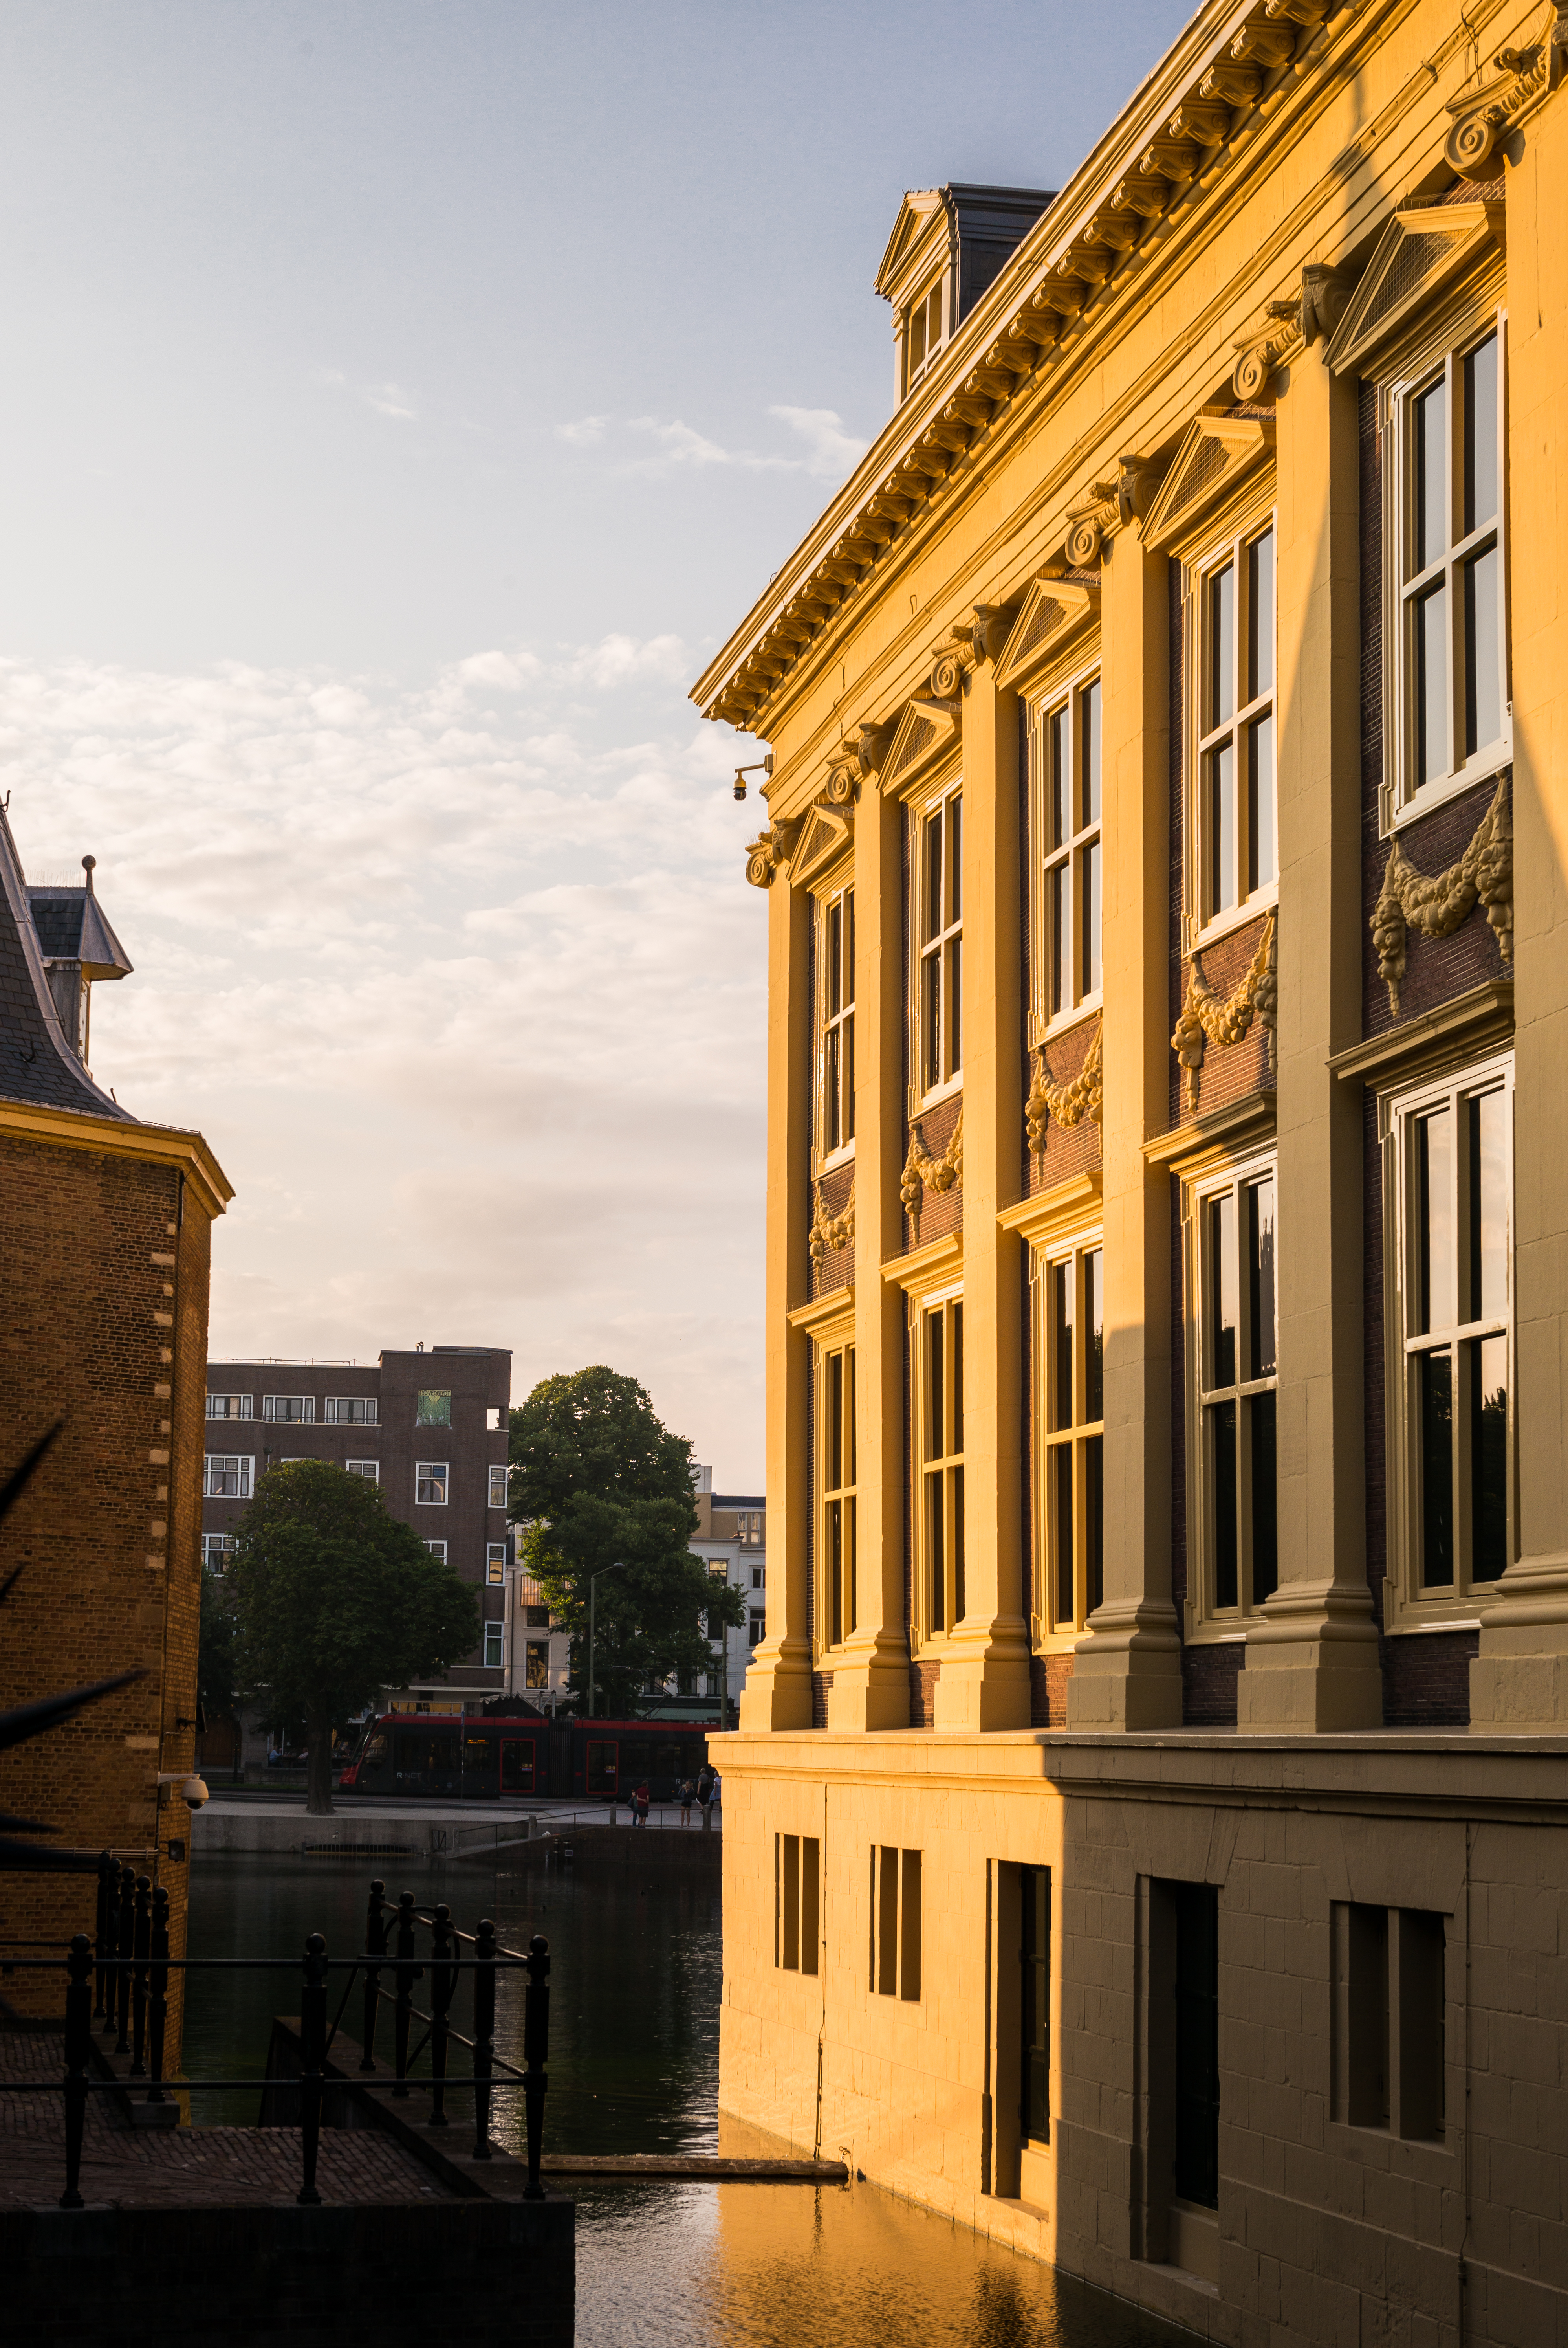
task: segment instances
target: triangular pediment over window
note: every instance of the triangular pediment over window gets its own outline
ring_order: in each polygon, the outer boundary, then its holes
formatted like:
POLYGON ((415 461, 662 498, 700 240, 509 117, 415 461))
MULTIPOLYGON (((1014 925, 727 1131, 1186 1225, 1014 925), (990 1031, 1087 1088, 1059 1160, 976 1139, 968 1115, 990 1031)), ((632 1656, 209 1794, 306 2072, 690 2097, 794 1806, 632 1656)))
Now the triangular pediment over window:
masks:
POLYGON ((885 793, 900 794, 959 739, 959 703, 933 697, 912 700, 906 707, 880 769, 879 785, 885 793))
POLYGON ((853 810, 834 808, 815 805, 808 808, 802 821, 800 835, 789 861, 789 876, 793 885, 807 881, 847 846, 852 836, 853 810))
POLYGON ((1365 371, 1365 363, 1444 286, 1503 241, 1503 204, 1477 201, 1414 207, 1398 211, 1386 229, 1325 352, 1325 363, 1337 374, 1365 371))
POLYGON ((874 291, 892 299, 900 271, 934 214, 942 209, 940 191, 933 189, 906 192, 876 276, 874 291))
POLYGON ((1031 584, 1006 641, 996 678, 999 689, 1011 689, 1027 683, 1035 671, 1099 618, 1100 587, 1060 579, 1041 579, 1031 584))
POLYGON ((1215 415, 1197 417, 1179 446, 1148 515, 1143 533, 1145 547, 1155 548, 1195 524, 1243 476, 1273 450, 1274 427, 1271 419, 1215 415))

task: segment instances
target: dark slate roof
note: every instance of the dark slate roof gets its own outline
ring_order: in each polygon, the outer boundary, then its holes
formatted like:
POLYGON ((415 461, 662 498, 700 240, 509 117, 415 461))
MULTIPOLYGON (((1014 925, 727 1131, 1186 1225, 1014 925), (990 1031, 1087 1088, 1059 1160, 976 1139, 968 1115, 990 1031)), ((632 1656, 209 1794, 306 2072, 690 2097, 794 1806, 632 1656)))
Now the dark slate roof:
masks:
POLYGON ((5 811, 0 808, 0 1097, 15 1101, 136 1122, 90 1079, 68 1044, 52 1002, 21 864, 5 811))
POLYGON ((43 954, 48 960, 80 961, 89 978, 102 980, 129 975, 133 968, 88 885, 56 887, 28 884, 26 894, 43 954))

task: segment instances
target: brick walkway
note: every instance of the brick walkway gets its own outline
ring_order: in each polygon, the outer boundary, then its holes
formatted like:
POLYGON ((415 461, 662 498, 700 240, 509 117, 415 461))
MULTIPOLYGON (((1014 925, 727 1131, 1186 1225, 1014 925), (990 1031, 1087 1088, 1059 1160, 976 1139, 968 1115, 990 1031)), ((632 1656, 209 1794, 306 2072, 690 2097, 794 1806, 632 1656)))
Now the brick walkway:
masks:
MULTIPOLYGON (((113 2094, 95 2092, 89 2099, 80 2182, 84 2201, 133 2207, 231 2206, 293 2201, 301 2183, 300 2138, 297 2130, 231 2127, 140 2130, 126 2126, 113 2094)), ((6 2094, 5 2082, 63 2077, 63 2042, 52 2034, 0 2034, 0 2208, 55 2204, 65 2186, 64 2099, 58 2096, 6 2094)), ((412 2155, 375 2130, 323 2130, 316 2183, 324 2203, 384 2204, 454 2199, 412 2155)))

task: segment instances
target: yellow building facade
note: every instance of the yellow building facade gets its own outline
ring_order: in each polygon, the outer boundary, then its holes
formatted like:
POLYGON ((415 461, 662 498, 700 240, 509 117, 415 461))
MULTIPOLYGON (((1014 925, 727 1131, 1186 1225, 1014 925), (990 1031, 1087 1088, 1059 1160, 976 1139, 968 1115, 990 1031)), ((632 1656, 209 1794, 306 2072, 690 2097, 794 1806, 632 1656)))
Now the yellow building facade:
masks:
POLYGON ((769 919, 768 1609, 734 1736, 727 1737, 723 2107, 1225 2341, 1542 2341, 1568 2322, 1568 1484, 1561 1399, 1568 1292, 1567 596, 1557 474, 1568 396, 1568 22, 1545 6, 1266 0, 1204 8, 1060 193, 954 186, 907 197, 876 281, 894 310, 897 407, 885 432, 694 689, 701 708, 769 744, 768 825, 746 854, 769 919))

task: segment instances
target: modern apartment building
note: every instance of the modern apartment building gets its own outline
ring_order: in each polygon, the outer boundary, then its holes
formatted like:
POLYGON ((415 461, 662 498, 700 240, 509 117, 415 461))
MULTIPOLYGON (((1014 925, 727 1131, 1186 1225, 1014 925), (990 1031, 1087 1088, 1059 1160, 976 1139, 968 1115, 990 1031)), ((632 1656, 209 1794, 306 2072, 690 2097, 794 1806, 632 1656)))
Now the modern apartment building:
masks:
POLYGON ((690 1546, 707 1563, 712 1573, 743 1591, 746 1605, 745 1619, 740 1626, 720 1625, 712 1641, 715 1664, 702 1695, 723 1700, 723 1725, 734 1724, 753 1649, 761 1642, 765 1631, 765 1498, 760 1495, 717 1494, 712 1490, 712 1467, 693 1466, 699 1524, 690 1546))
POLYGON ((392 1694, 393 1707, 450 1711, 496 1696, 508 1684, 504 1664, 509 1547, 507 1505, 510 1353, 487 1346, 383 1351, 375 1363, 209 1360, 201 1550, 208 1568, 220 1573, 246 1506, 267 1469, 298 1459, 326 1460, 378 1485, 392 1512, 409 1524, 481 1594, 482 1643, 443 1678, 392 1694))
POLYGON ((1554 8, 1425 0, 1212 0, 1055 195, 1031 197, 999 263, 995 191, 945 187, 905 200, 877 282, 895 311, 894 417, 695 688, 700 707, 770 744, 769 822, 746 855, 769 922, 768 1622, 722 1761, 727 1824, 721 2105, 1226 2342, 1544 2341, 1567 2323, 1568 1480, 1563 1436, 1568 1302, 1567 619, 1559 477, 1568 423, 1568 29, 1554 8), (968 270, 965 223, 981 215, 993 242, 968 270))

